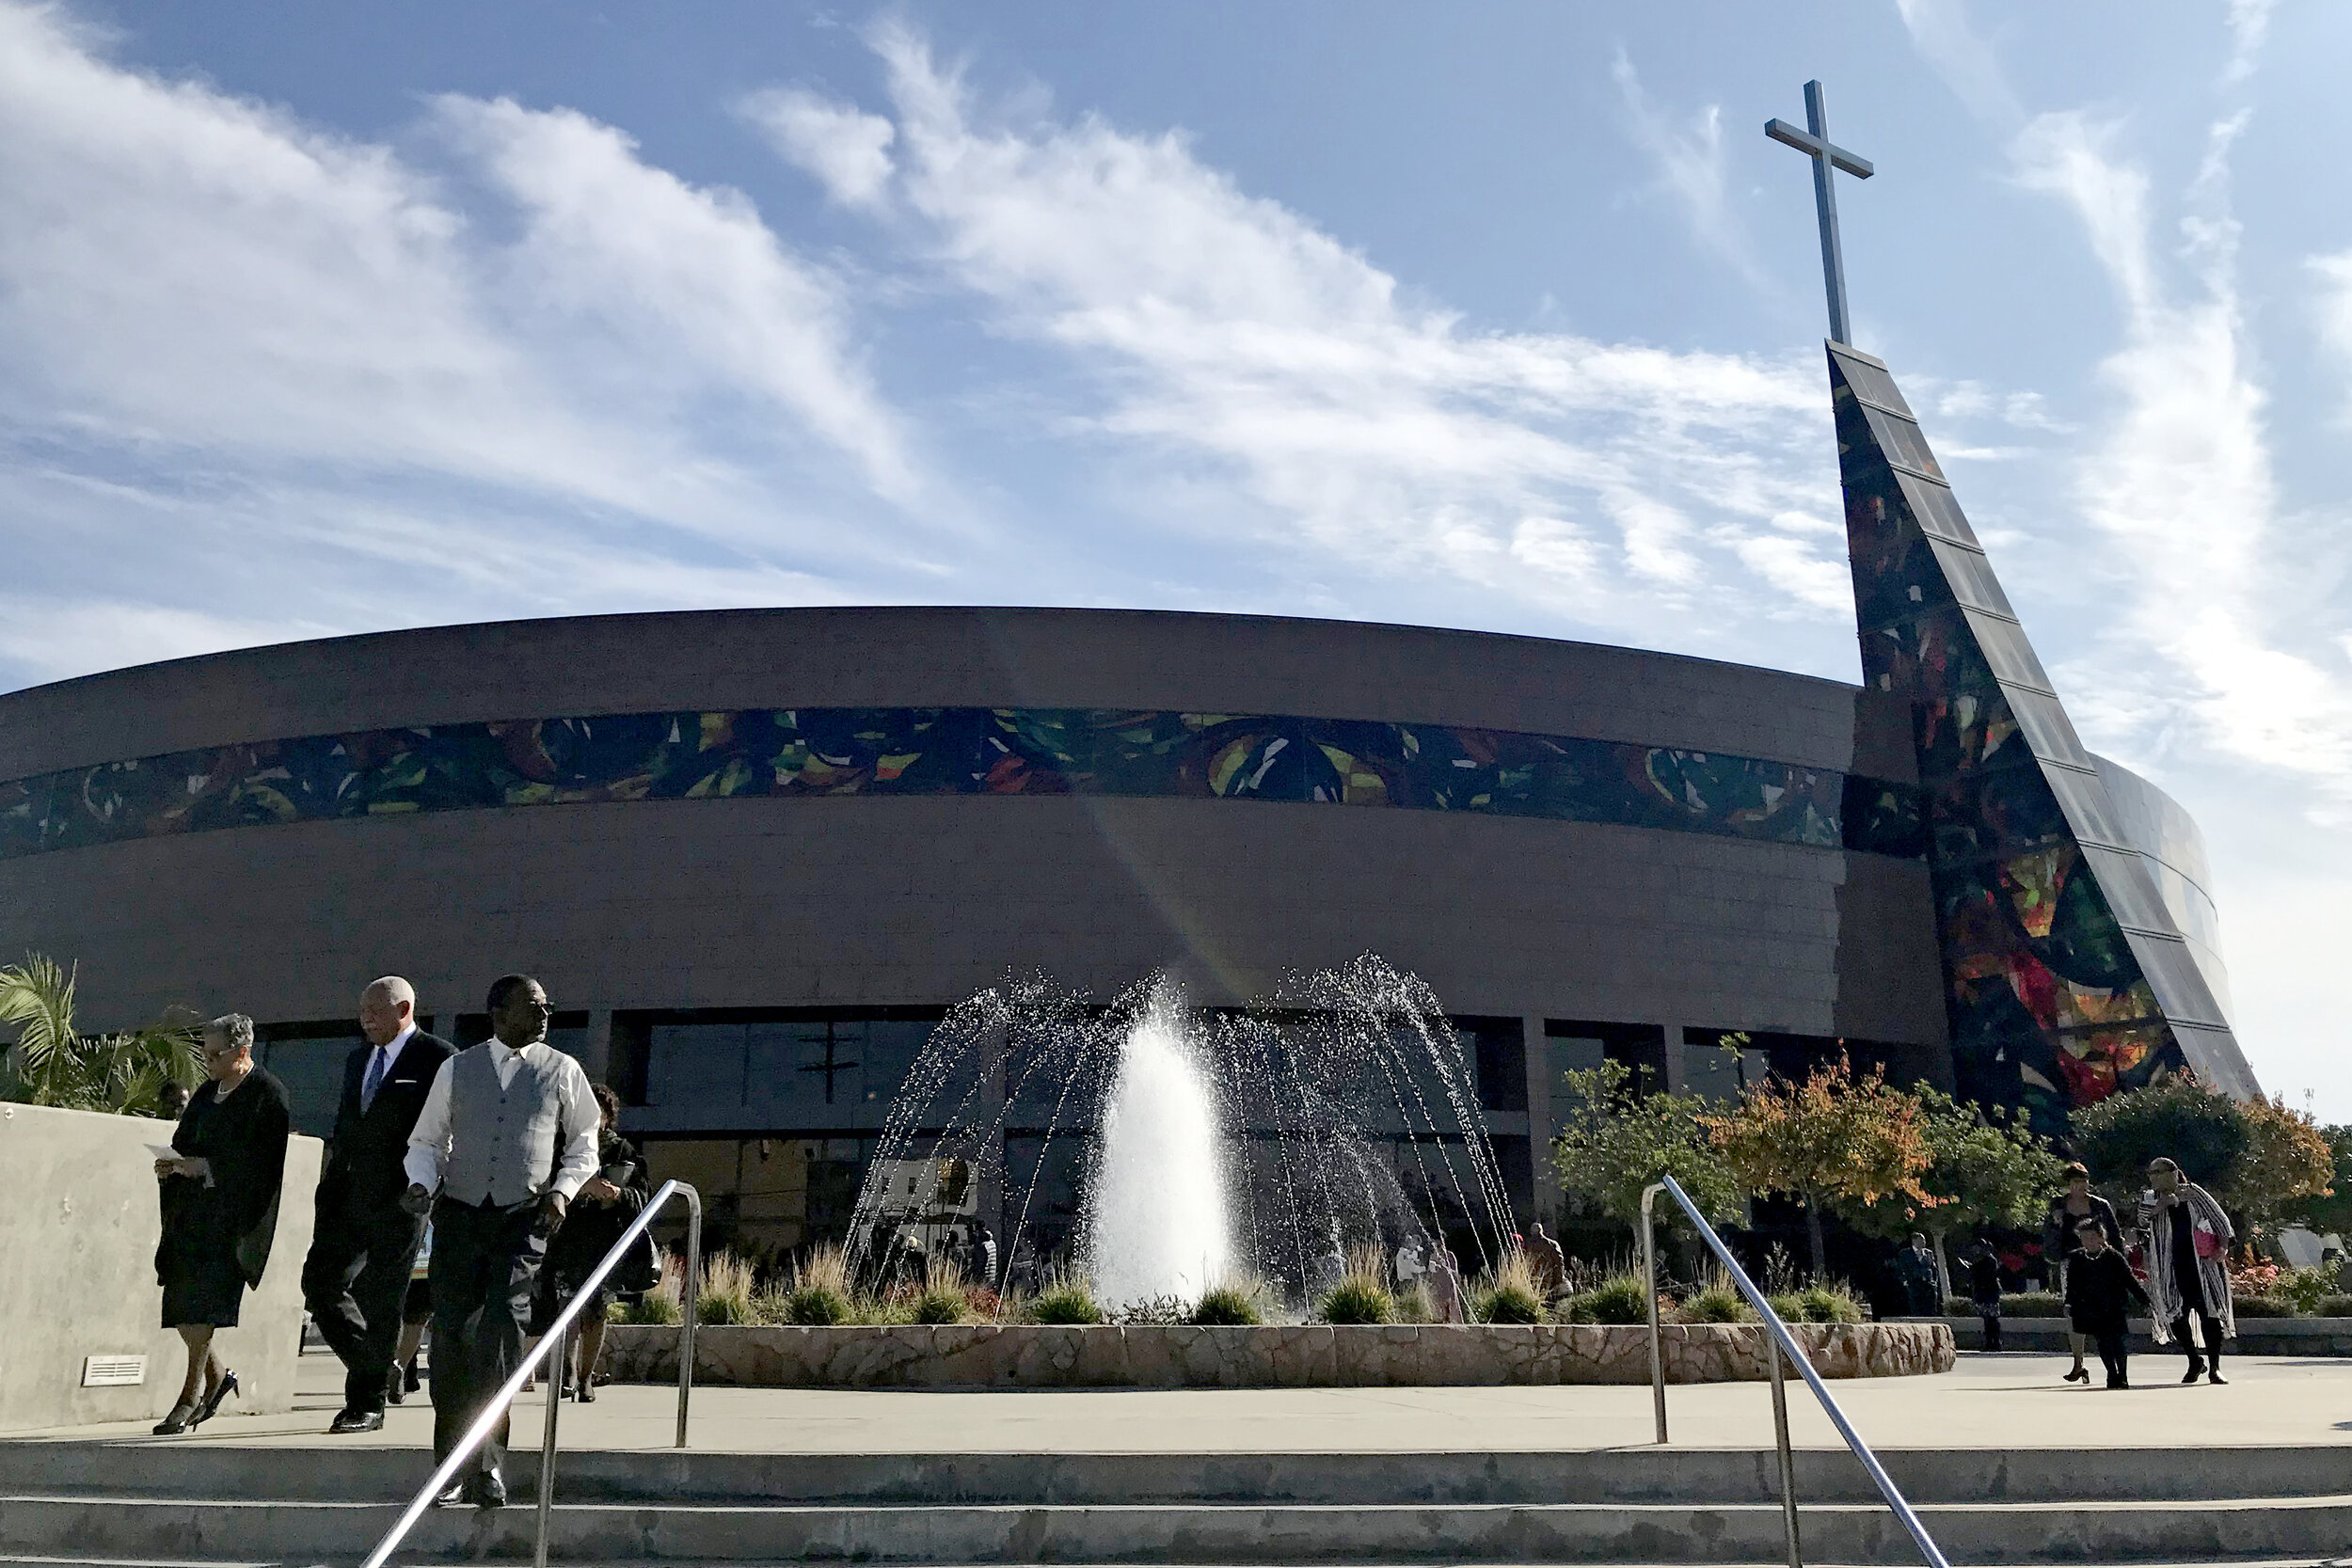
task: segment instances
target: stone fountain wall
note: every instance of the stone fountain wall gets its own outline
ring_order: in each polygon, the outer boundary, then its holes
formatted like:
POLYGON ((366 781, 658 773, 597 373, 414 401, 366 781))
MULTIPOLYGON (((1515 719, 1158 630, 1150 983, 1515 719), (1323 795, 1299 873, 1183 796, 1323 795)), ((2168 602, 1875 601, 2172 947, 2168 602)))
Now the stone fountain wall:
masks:
MULTIPOLYGON (((1649 1377, 1646 1328, 1611 1325, 1280 1325, 1259 1327, 985 1325, 714 1326, 697 1333, 696 1381, 747 1386, 823 1387, 1248 1387, 1644 1384, 1649 1377)), ((1801 1326, 1792 1330, 1817 1370, 1827 1379, 1948 1372, 1955 1364, 1955 1338, 1942 1322, 1801 1326)), ((1664 1326, 1661 1346, 1666 1379, 1676 1384, 1763 1380, 1768 1374, 1759 1325, 1693 1324, 1664 1326)), ((613 1376, 623 1381, 668 1381, 676 1378, 678 1329, 617 1324, 609 1331, 606 1356, 613 1376)))

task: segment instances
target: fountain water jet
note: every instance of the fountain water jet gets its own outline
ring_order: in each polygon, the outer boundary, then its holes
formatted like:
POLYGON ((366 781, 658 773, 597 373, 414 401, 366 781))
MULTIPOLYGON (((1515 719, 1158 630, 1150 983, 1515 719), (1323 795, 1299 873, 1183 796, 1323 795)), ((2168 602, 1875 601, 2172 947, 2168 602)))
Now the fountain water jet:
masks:
POLYGON ((1215 1091, 1196 1056, 1173 996, 1159 991, 1127 1034, 1103 1120, 1089 1196, 1086 1254, 1097 1292, 1106 1303, 1122 1304, 1166 1298, 1192 1301, 1229 1272, 1232 1251, 1226 1183, 1226 1153, 1215 1091))

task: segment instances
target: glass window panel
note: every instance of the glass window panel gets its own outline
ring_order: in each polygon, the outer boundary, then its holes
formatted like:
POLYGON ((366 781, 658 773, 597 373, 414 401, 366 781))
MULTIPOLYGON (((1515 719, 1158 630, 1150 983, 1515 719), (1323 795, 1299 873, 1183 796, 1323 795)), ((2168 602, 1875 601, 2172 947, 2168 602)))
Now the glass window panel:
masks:
POLYGON ((1978 541, 1952 491, 1947 486, 1934 483, 1913 475, 1899 473, 1895 477, 1913 515, 1924 531, 1932 535, 1976 545, 1978 541))
POLYGON ((734 1111, 744 1100, 746 1031, 741 1023, 655 1022, 649 1032, 648 1100, 652 1105, 687 1105, 734 1111))
POLYGON ((2074 832, 2078 837, 2108 845, 2124 846, 2129 844, 2109 806, 2106 791, 2095 779, 2066 768, 2045 769, 2048 785, 2060 803, 2074 832))
POLYGON ((342 1096, 344 1066, 351 1052, 364 1042, 355 1026, 349 1034, 267 1039, 260 1053, 261 1064, 284 1083, 288 1094, 293 1126, 299 1132, 325 1138, 332 1130, 342 1096))
POLYGON ((2014 612, 1986 558, 1981 553, 1939 540, 1930 540, 1930 546, 1942 568, 1955 596, 1963 604, 2014 617, 2014 612))
POLYGON ((1893 408, 1909 418, 1911 411, 1889 373, 1883 370, 1852 357, 1838 356, 1836 363, 1849 386, 1860 396, 1885 407, 1893 408))
POLYGON ((1866 415, 1870 428, 1889 460, 1907 465, 1937 480, 1944 477, 1923 435, 1915 424, 1875 409, 1866 409, 1866 415))
POLYGON ((2048 689, 2051 681, 2020 626, 1978 613, 1967 613, 1966 622, 1975 634, 1980 651, 1997 679, 2048 689))
POLYGON ((2127 926, 2158 930, 2170 929, 2171 921, 2147 872, 2146 863, 2135 851, 2109 849, 2091 845, 2081 845, 2081 850, 2116 920, 2127 926))
POLYGON ((2221 1012, 2185 942, 2133 935, 2129 940, 2144 974, 2168 1017, 2185 1022, 2225 1025, 2221 1012))
POLYGON ((2090 767, 2089 759, 2064 710, 2056 699, 2018 688, 2004 688, 2009 705, 2034 753, 2039 757, 2090 767))
POLYGON ((1763 1083, 1768 1068, 1767 1053, 1759 1049, 1741 1050, 1722 1045, 1687 1041, 1681 1046, 1684 1092, 1708 1101, 1735 1100, 1744 1086, 1763 1083))

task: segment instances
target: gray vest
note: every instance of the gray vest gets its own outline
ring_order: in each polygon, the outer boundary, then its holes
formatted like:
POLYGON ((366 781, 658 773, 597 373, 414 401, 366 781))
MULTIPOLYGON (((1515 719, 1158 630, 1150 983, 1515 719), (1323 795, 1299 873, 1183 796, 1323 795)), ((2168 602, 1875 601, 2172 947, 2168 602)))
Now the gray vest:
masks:
POLYGON ((563 1127, 561 1086, 570 1059, 543 1043, 524 1049, 510 1084, 501 1088, 488 1042, 463 1051, 451 1061, 451 1151, 445 1166, 442 1194, 459 1202, 507 1207, 523 1203, 544 1193, 557 1167, 561 1148, 573 1130, 563 1127))

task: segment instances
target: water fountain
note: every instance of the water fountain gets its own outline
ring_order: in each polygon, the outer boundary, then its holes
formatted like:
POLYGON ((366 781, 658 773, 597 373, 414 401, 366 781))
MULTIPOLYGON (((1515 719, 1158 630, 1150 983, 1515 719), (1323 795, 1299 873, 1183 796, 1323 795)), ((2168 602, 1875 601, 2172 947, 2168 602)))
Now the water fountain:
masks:
POLYGON ((1224 1276, 1248 1275, 1300 1301, 1343 1248, 1452 1245, 1469 1271, 1491 1264, 1505 1249, 1509 1212, 1461 1039, 1427 985, 1369 954, 1348 965, 1295 979, 1277 995, 1240 1012, 1194 1012, 1166 977, 1147 976, 1105 1005, 1041 979, 1012 980, 967 999, 936 1028, 892 1108, 860 1201, 850 1265, 872 1271, 909 1213, 900 1172, 954 1170, 997 1238, 1008 1275, 1025 1286, 1060 1268, 1090 1274, 1099 1297, 1113 1305, 1191 1299, 1224 1276))

